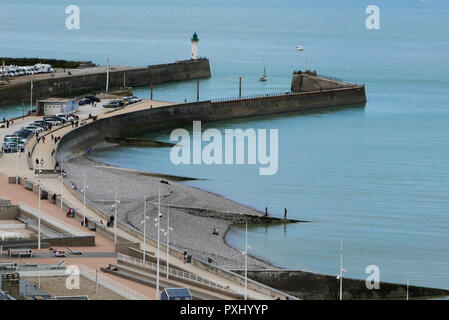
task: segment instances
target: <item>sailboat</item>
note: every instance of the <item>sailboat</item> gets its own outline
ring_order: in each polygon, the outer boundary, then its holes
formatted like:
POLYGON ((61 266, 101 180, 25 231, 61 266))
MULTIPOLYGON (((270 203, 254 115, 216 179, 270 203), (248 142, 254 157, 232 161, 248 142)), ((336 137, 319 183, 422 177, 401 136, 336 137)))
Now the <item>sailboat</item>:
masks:
POLYGON ((264 72, 262 76, 259 80, 262 81, 267 81, 266 73, 266 69, 264 64, 264 72))

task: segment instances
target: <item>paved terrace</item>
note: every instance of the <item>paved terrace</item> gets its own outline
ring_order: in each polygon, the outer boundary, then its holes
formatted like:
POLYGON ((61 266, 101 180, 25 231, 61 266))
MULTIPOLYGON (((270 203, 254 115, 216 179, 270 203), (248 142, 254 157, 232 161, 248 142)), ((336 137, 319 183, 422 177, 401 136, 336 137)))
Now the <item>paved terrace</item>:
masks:
MULTIPOLYGON (((0 161, 0 197, 11 200, 14 204, 21 202, 37 209, 38 201, 37 195, 26 190, 21 185, 7 184, 7 176, 16 176, 16 154, 4 154, 0 161)), ((235 292, 244 293, 244 286, 236 282, 222 278, 210 272, 190 264, 185 264, 182 260, 170 255, 169 259, 171 264, 224 286, 228 286, 235 292)), ((121 109, 106 113, 98 104, 97 111, 87 106, 79 115, 97 112, 99 118, 108 117, 124 113, 151 108, 162 108, 174 103, 152 100, 146 100, 121 109)), ((54 169, 54 161, 51 153, 56 145, 48 138, 45 143, 37 143, 32 153, 32 159, 44 159, 43 169, 54 169)), ((61 212, 57 206, 51 204, 47 201, 41 201, 43 214, 49 215, 77 228, 82 228, 76 220, 65 217, 65 213, 61 212)), ((114 252, 113 242, 96 233, 96 247, 73 248, 82 251, 114 252)), ((31 181, 36 182, 34 171, 29 169, 26 152, 19 155, 18 175, 31 181)), ((40 178, 42 186, 51 193, 61 194, 61 184, 58 178, 40 178)), ((63 184, 62 189, 64 200, 74 207, 79 209, 83 208, 83 202, 63 184)), ((138 242, 143 250, 143 241, 127 233, 121 229, 117 227, 117 235, 132 242, 138 242)), ((73 130, 70 125, 63 127, 57 127, 51 132, 46 131, 47 137, 51 134, 62 136, 73 130)), ((100 267, 116 261, 116 259, 103 259, 96 264, 93 259, 89 259, 89 267, 100 267)), ((248 289, 248 296, 252 299, 272 299, 272 297, 248 289)), ((104 219, 86 205, 86 216, 91 219, 99 221, 104 219)), ((152 298, 155 296, 153 288, 142 288, 138 287, 137 291, 152 298)), ((152 246, 147 243, 145 249, 152 252, 157 252, 157 248, 152 246)), ((128 287, 133 288, 136 284, 126 279, 128 287)), ((35 142, 33 137, 26 148, 30 149, 35 142)), ((161 251, 161 259, 166 260, 166 253, 161 251)), ((20 121, 13 124, 20 125, 20 121)), ((25 118, 25 122, 30 120, 25 118)), ((82 118, 80 115, 80 123, 82 118)))

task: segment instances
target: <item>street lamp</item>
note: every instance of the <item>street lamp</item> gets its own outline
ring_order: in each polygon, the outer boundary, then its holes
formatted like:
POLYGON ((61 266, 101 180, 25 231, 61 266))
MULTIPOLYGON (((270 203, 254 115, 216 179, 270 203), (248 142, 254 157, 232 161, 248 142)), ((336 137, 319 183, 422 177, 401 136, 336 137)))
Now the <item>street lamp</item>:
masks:
POLYGON ((338 276, 336 278, 340 280, 340 300, 343 300, 343 287, 342 289, 343 273, 346 272, 347 272, 347 270, 343 268, 342 259, 343 256, 342 251, 342 240, 341 242, 341 246, 340 263, 340 272, 338 276))
POLYGON ((60 202, 61 213, 63 210, 63 167, 64 155, 62 155, 61 158, 61 169, 60 167, 61 173, 59 177, 60 181, 60 195, 61 193, 60 202))
POLYGON ((144 203, 144 214, 143 219, 141 223, 144 225, 143 232, 143 262, 145 265, 146 255, 146 221, 150 219, 146 214, 146 205, 147 199, 145 196, 144 203))
POLYGON ((17 139, 16 144, 16 184, 18 184, 19 177, 18 176, 19 158, 19 136, 17 136, 16 141, 17 139))
POLYGON ((245 255, 245 288, 244 299, 247 300, 247 269, 248 269, 247 265, 248 249, 252 249, 248 244, 248 231, 247 226, 248 224, 246 219, 245 230, 245 251, 241 253, 245 255))
POLYGON ((169 279, 169 235, 170 231, 173 231, 173 229, 169 224, 169 213, 170 205, 168 202, 167 215, 167 232, 164 234, 167 236, 167 240, 166 249, 167 250, 166 255, 166 268, 167 266, 166 273, 166 278, 169 279))
POLYGON ((112 207, 114 208, 114 244, 118 243, 117 242, 117 222, 118 224, 117 217, 117 207, 120 202, 121 201, 117 200, 117 185, 115 185, 114 198, 114 203, 112 207))
POLYGON ((157 225, 157 272, 156 291, 156 300, 159 300, 159 276, 160 256, 160 222, 162 215, 160 211, 161 200, 160 199, 160 186, 159 188, 159 192, 158 211, 158 216, 154 221, 156 222, 155 226, 157 225))
POLYGON ((85 174, 85 168, 83 168, 83 191, 82 189, 83 195, 83 207, 84 223, 86 220, 86 197, 85 199, 86 190, 88 187, 87 185, 86 187, 85 174))
POLYGON ((41 203, 41 188, 40 175, 42 171, 40 168, 38 172, 40 174, 36 175, 38 184, 38 248, 40 251, 41 247, 41 203))

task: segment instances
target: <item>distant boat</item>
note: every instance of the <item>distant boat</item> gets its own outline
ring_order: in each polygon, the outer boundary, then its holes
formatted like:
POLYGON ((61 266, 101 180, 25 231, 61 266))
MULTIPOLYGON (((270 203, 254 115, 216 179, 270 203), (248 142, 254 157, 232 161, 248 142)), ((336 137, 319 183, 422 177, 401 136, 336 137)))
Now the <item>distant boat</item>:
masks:
POLYGON ((259 80, 262 81, 267 81, 266 73, 266 69, 264 64, 264 72, 262 78, 261 76, 259 80))
POLYGON ((305 50, 304 49, 304 47, 300 45, 299 44, 296 48, 296 50, 301 51, 305 50))

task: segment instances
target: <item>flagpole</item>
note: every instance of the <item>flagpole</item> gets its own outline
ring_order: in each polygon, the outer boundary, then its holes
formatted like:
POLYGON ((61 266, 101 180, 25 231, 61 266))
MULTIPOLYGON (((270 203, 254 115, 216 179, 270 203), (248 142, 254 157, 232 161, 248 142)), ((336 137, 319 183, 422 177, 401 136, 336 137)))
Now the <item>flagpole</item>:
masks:
POLYGON ((63 168, 64 156, 62 153, 61 158, 61 185, 60 183, 61 195, 60 201, 61 213, 63 210, 63 168))
POLYGON ((166 273, 166 278, 169 279, 169 235, 170 231, 169 220, 169 212, 170 204, 168 204, 167 217, 167 242, 166 251, 167 249, 166 258, 166 268, 167 266, 166 273))
POLYGON ((340 300, 343 300, 342 281, 343 279, 343 274, 342 257, 342 240, 341 242, 341 247, 340 264, 340 300))
MULTIPOLYGON (((31 78, 30 92, 31 90, 30 97, 30 113, 32 112, 32 108, 33 94, 33 81, 31 78)), ((37 109, 36 111, 36 116, 37 114, 37 109)))
POLYGON ((146 253, 146 219, 146 202, 147 200, 145 195, 144 204, 144 215, 143 219, 144 223, 143 236, 143 262, 145 265, 146 253))
POLYGON ((160 254, 160 215, 161 217, 160 210, 160 186, 159 189, 159 195, 158 212, 158 216, 157 220, 158 228, 157 233, 158 231, 157 240, 157 274, 156 293, 156 300, 159 300, 159 270, 160 258, 159 260, 160 254))
POLYGON ((106 87, 106 93, 108 92, 109 84, 109 58, 107 58, 107 72, 106 87))
POLYGON ((244 299, 247 300, 247 266, 248 248, 248 234, 247 225, 247 221, 246 219, 245 238, 245 292, 244 299))

